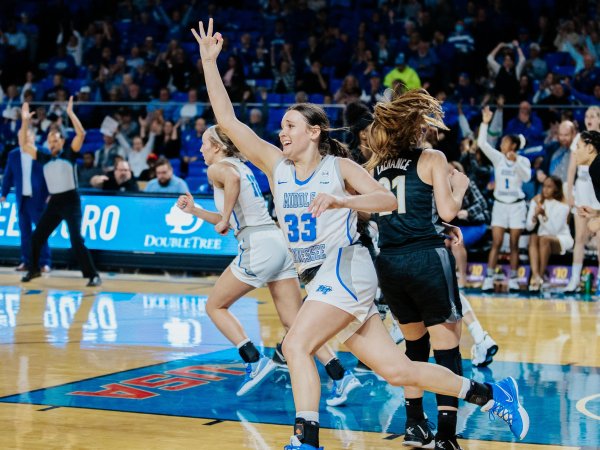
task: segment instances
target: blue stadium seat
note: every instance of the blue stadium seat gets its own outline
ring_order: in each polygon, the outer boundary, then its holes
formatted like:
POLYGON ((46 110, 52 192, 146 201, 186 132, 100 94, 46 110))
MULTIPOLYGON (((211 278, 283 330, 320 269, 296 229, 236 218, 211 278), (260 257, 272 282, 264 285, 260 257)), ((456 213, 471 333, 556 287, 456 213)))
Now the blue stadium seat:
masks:
POLYGON ((559 76, 562 76, 573 77, 575 73, 575 67, 571 65, 557 65, 557 66, 552 67, 551 72, 559 76))
POLYGON ((290 103, 295 103, 295 94, 291 93, 293 94, 281 94, 281 102, 283 103, 292 104, 290 103))
POLYGON ((99 129, 93 128, 86 130, 85 142, 88 143, 94 142, 95 143, 103 143, 103 136, 99 129))
POLYGON ((174 174, 178 176, 182 175, 181 174, 180 170, 181 162, 178 158, 169 159, 169 160, 173 169, 174 174))
POLYGON ((269 111, 269 117, 267 125, 268 130, 273 132, 281 129, 281 120, 285 114, 286 108, 282 107, 272 107, 269 111))
POLYGON ((205 177, 190 177, 188 176, 185 180, 190 190, 190 192, 197 192, 203 184, 204 185, 208 184, 208 179, 205 177))
POLYGON ((310 103, 322 104, 324 100, 324 95, 320 94, 311 94, 308 96, 310 103))
POLYGON ((547 54, 543 57, 549 67, 564 66, 572 64, 572 59, 568 52, 552 52, 547 54))
POLYGON ((273 80, 271 79, 256 79, 255 82, 255 87, 260 88, 258 87, 262 87, 265 88, 269 90, 272 89, 273 84, 273 80))
POLYGON ((171 100, 175 102, 186 102, 188 99, 188 94, 185 92, 180 92, 176 91, 172 93, 171 94, 171 100))
POLYGON ((188 173, 188 177, 193 177, 206 176, 207 171, 208 169, 206 165, 205 165, 203 161, 195 161, 190 164, 189 167, 188 173))

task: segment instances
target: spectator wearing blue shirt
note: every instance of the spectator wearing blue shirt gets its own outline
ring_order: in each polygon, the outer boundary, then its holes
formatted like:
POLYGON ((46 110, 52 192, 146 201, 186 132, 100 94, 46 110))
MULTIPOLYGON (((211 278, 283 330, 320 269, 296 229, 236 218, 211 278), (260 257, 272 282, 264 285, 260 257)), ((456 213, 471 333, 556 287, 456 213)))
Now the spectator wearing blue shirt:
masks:
POLYGON ((162 87, 159 92, 159 99, 153 99, 147 107, 147 111, 150 113, 154 112, 158 110, 162 110, 162 115, 165 120, 172 120, 176 110, 178 107, 170 102, 170 95, 169 91, 166 87, 162 87))
POLYGON ((199 151, 202 145, 202 136, 207 127, 205 118, 199 117, 195 120, 194 129, 183 132, 181 140, 181 174, 186 175, 189 169, 189 164, 197 160, 201 154, 199 151))
POLYGON ((526 139, 528 147, 542 145, 545 137, 545 135, 541 119, 532 111, 531 106, 528 101, 522 101, 519 105, 518 115, 509 121, 506 126, 505 134, 517 135, 522 134, 526 139))
POLYGON ((187 103, 177 108, 174 114, 173 121, 180 121, 183 129, 190 127, 191 124, 194 119, 203 115, 204 111, 204 106, 198 104, 198 93, 197 89, 193 88, 188 91, 188 99, 187 103))
MULTIPOLYGON (((188 32, 187 27, 192 13, 194 9, 192 6, 187 6, 187 10, 182 18, 181 13, 177 8, 172 11, 170 18, 165 11, 162 5, 158 4, 155 9, 153 14, 156 22, 161 23, 167 28, 166 38, 168 42, 173 39, 181 41, 183 35, 188 32)), ((193 6, 197 1, 193 0, 190 2, 193 6)))
POLYGON ((581 70, 577 71, 573 79, 573 86, 579 91, 586 94, 591 94, 594 86, 600 82, 600 68, 596 66, 594 57, 590 54, 586 54, 583 58, 584 64, 581 70))
POLYGON ((184 194, 190 191, 185 181, 173 174, 173 169, 170 162, 165 158, 159 158, 155 166, 156 178, 148 182, 145 192, 149 193, 170 194, 184 194))
POLYGON ((600 82, 597 84, 595 84, 592 90, 593 95, 588 95, 580 92, 571 86, 570 92, 573 97, 583 104, 588 105, 600 105, 600 82))
POLYGON ((465 28, 463 21, 458 21, 455 25, 454 31, 448 39, 448 43, 454 47, 455 54, 454 63, 455 72, 457 69, 471 71, 473 63, 473 56, 475 48, 475 42, 473 37, 465 28))
POLYGON ((408 65, 416 70, 424 86, 427 83, 435 83, 439 66, 439 60, 434 51, 430 49, 430 43, 423 40, 420 40, 417 47, 417 52, 408 60, 408 65))

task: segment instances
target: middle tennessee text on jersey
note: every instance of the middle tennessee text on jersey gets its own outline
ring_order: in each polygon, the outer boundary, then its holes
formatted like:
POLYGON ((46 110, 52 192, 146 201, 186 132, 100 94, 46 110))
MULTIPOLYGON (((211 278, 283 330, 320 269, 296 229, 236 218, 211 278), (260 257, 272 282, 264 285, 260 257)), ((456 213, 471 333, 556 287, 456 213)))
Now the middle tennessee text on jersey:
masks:
POLYGON ((305 208, 309 206, 314 198, 317 196, 317 192, 301 192, 297 193, 284 193, 284 201, 283 208, 305 208))

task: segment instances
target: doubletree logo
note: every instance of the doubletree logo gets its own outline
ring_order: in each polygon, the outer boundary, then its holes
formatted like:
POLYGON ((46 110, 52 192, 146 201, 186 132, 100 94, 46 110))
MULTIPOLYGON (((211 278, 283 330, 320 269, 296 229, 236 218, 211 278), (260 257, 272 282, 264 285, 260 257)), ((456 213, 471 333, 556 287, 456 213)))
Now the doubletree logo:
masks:
POLYGON ((175 203, 165 217, 165 221, 168 226, 171 227, 170 233, 175 234, 191 234, 198 230, 202 225, 204 221, 190 214, 183 212, 175 203))

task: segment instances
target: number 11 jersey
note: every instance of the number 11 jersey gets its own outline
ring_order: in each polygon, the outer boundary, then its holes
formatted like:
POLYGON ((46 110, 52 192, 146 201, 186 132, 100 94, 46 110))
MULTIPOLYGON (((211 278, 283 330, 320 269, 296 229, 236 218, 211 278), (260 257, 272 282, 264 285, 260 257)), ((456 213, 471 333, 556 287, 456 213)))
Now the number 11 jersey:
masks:
POLYGON ((321 161, 310 177, 305 180, 297 180, 294 164, 284 158, 275 166, 273 177, 274 203, 279 223, 288 241, 297 271, 301 273, 307 269, 323 264, 327 257, 338 254, 338 249, 354 244, 358 241, 356 212, 348 208, 327 210, 317 219, 307 209, 319 192, 341 197, 348 196, 340 169, 337 157, 326 155, 321 161))
POLYGON ((384 162, 374 168, 374 176, 377 181, 395 194, 398 200, 397 209, 391 212, 380 213, 376 215, 379 232, 379 246, 382 251, 391 250, 402 252, 408 252, 444 246, 443 238, 438 234, 434 225, 433 208, 433 187, 423 182, 417 172, 418 161, 423 152, 423 149, 411 149, 400 153, 396 158, 384 162))

